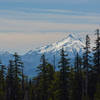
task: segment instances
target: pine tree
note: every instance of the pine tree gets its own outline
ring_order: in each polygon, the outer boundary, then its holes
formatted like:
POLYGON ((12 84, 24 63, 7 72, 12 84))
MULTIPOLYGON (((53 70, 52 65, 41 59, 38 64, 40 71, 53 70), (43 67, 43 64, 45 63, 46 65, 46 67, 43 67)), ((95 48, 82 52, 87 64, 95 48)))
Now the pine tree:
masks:
POLYGON ((94 87, 93 85, 94 89, 94 93, 95 91, 94 96, 95 94, 94 100, 99 100, 100 98, 99 93, 100 95, 99 87, 100 89, 100 37, 99 28, 98 30, 97 28, 96 33, 97 38, 95 42, 96 46, 93 48, 94 54, 93 63, 94 61, 93 72, 94 72, 93 75, 94 78, 92 79, 96 82, 94 82, 94 87))
POLYGON ((74 67, 75 65, 74 72, 74 78, 72 86, 73 86, 73 91, 72 89, 73 93, 72 96, 72 100, 82 100, 82 60, 78 53, 77 54, 75 58, 75 63, 74 67))
POLYGON ((14 100, 14 93, 13 95, 14 91, 13 93, 14 89, 14 64, 12 60, 10 60, 9 63, 7 75, 6 80, 6 100, 14 100))
POLYGON ((5 98, 5 70, 6 68, 1 62, 0 67, 0 100, 4 100, 5 98))
POLYGON ((48 63, 47 66, 47 74, 48 80, 47 78, 48 88, 48 99, 51 100, 49 99, 54 100, 54 88, 51 87, 53 87, 54 75, 55 71, 55 67, 52 65, 48 63))
POLYGON ((16 52, 14 55, 14 98, 15 96, 14 100, 19 100, 21 97, 21 93, 19 92, 21 92, 20 88, 21 80, 21 66, 22 68, 21 60, 18 54, 16 52))
POLYGON ((88 35, 86 35, 86 41, 85 45, 86 45, 84 49, 85 50, 83 56, 83 63, 85 75, 85 86, 84 86, 85 88, 84 91, 85 89, 84 94, 84 98, 87 100, 89 99, 88 92, 88 84, 89 76, 90 62, 90 57, 91 59, 90 54, 90 39, 88 35))
MULTIPOLYGON (((93 58, 94 66, 95 70, 97 74, 97 77, 100 73, 100 35, 99 37, 100 32, 99 34, 99 29, 97 29, 96 32, 97 38, 95 44, 97 45, 93 48, 94 52, 94 60, 93 58)), ((100 77, 96 80, 99 80, 100 82, 100 77)))
POLYGON ((61 57, 59 62, 60 74, 59 88, 59 99, 62 100, 68 100, 69 99, 68 96, 69 98, 68 87, 68 82, 69 78, 68 80, 69 66, 69 61, 67 53, 66 55, 64 50, 62 47, 60 55, 61 57))
POLYGON ((22 100, 24 100, 25 92, 25 79, 24 70, 24 66, 23 62, 20 62, 21 70, 21 86, 22 96, 22 100))
POLYGON ((41 57, 41 64, 38 68, 40 72, 39 74, 40 80, 39 87, 40 89, 39 90, 41 94, 41 100, 48 100, 48 84, 47 83, 48 81, 47 72, 48 74, 47 69, 47 64, 48 64, 46 60, 44 53, 41 57))

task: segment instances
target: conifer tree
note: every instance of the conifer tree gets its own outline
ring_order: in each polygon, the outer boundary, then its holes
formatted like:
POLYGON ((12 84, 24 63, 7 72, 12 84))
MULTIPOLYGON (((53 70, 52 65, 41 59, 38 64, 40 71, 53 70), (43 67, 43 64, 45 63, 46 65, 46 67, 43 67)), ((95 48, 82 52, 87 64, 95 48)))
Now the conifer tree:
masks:
POLYGON ((48 83, 47 81, 48 87, 48 99, 52 98, 50 99, 53 100, 54 100, 54 89, 52 88, 53 86, 54 76, 55 70, 54 66, 49 63, 47 65, 47 76, 48 78, 47 79, 48 83))
POLYGON ((41 64, 38 68, 40 72, 39 74, 40 80, 40 89, 39 89, 41 93, 41 100, 47 100, 48 98, 48 86, 47 81, 48 83, 47 79, 48 81, 47 77, 48 79, 47 74, 47 64, 48 64, 46 60, 44 53, 41 57, 41 64))
POLYGON ((96 35, 97 37, 95 43, 95 47, 93 48, 94 54, 93 62, 94 62, 93 70, 94 68, 93 73, 94 71, 93 78, 94 76, 93 80, 95 81, 94 84, 95 88, 94 86, 95 89, 94 90, 95 93, 93 94, 95 95, 94 100, 99 100, 100 98, 99 93, 100 95, 100 89, 99 91, 100 87, 100 36, 99 29, 96 30, 96 35))
POLYGON ((71 77, 70 75, 71 79, 70 80, 71 89, 68 91, 71 91, 70 96, 70 100, 81 100, 82 98, 82 59, 79 55, 78 52, 75 57, 74 64, 74 69, 73 67, 70 73, 71 77))
POLYGON ((21 60, 18 54, 16 52, 14 55, 14 94, 15 98, 13 99, 18 100, 20 98, 21 98, 20 93, 20 89, 19 86, 20 88, 21 78, 21 66, 22 68, 21 64, 21 60))
MULTIPOLYGON (((99 28, 98 30, 97 28, 96 33, 97 38, 95 44, 97 45, 93 48, 94 52, 94 60, 93 58, 94 66, 95 70, 97 74, 97 77, 100 73, 100 37, 99 28)), ((97 79, 100 80, 100 77, 97 79)))
POLYGON ((0 67, 0 100, 4 100, 5 98, 5 68, 6 70, 5 64, 4 66, 1 62, 0 67))
POLYGON ((10 60, 9 63, 8 70, 6 78, 6 100, 14 100, 14 93, 13 95, 14 91, 14 64, 12 60, 10 60))
POLYGON ((59 84, 59 100, 69 100, 68 86, 69 77, 68 79, 69 75, 68 77, 69 69, 69 61, 67 53, 66 55, 64 50, 62 47, 60 55, 61 57, 59 63, 60 74, 60 78, 59 81, 60 79, 59 84))
POLYGON ((74 76, 73 87, 73 91, 72 89, 73 93, 72 96, 73 100, 81 100, 82 98, 82 59, 79 55, 78 52, 75 58, 75 63, 74 67, 75 65, 74 72, 74 76))
POLYGON ((25 92, 25 79, 24 70, 24 66, 23 62, 20 62, 21 70, 21 89, 22 93, 21 91, 22 95, 22 100, 24 100, 25 92))
POLYGON ((83 56, 83 63, 85 75, 85 82, 84 87, 85 87, 84 91, 85 89, 84 94, 84 98, 87 100, 89 99, 88 92, 88 86, 89 76, 90 62, 91 57, 90 56, 90 39, 88 35, 86 35, 86 41, 84 51, 85 49, 83 56))

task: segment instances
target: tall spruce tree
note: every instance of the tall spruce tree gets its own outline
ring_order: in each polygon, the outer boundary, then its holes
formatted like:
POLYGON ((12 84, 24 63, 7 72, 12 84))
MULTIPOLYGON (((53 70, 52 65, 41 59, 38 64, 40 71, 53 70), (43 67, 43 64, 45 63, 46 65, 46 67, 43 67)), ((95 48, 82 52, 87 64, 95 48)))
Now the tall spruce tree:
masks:
POLYGON ((94 100, 99 100, 100 98, 100 94, 99 96, 100 92, 100 89, 99 91, 100 87, 100 36, 99 29, 96 30, 96 35, 97 37, 95 43, 95 47, 93 48, 94 54, 93 63, 94 61, 94 67, 93 65, 94 69, 93 71, 94 71, 93 77, 96 79, 92 79, 96 82, 94 84, 95 88, 94 91, 95 89, 94 93, 95 92, 94 96, 95 94, 94 100))
POLYGON ((59 86, 59 100, 69 100, 68 86, 68 82, 69 78, 68 79, 69 67, 69 61, 67 53, 66 55, 63 47, 61 50, 60 56, 61 56, 59 63, 60 73, 59 86))
POLYGON ((4 66, 1 62, 0 64, 0 100, 5 100, 5 68, 6 70, 5 64, 4 66))
POLYGON ((84 51, 85 49, 83 56, 83 63, 85 75, 85 80, 84 89, 85 87, 84 92, 84 99, 87 100, 89 99, 88 90, 88 86, 89 76, 90 62, 91 57, 90 56, 90 39, 88 35, 86 35, 86 41, 84 51))
POLYGON ((75 62, 74 67, 75 65, 74 70, 74 78, 72 86, 73 86, 73 91, 72 89, 73 93, 72 96, 72 100, 82 100, 82 59, 79 55, 78 52, 75 58, 75 62))
POLYGON ((25 92, 25 81, 24 68, 24 63, 22 62, 20 62, 21 70, 21 90, 22 96, 22 100, 24 100, 25 92))
MULTIPOLYGON (((94 58, 93 60, 94 64, 94 68, 96 69, 97 77, 100 73, 100 37, 99 28, 98 30, 97 28, 96 33, 97 38, 95 44, 97 45, 93 48, 94 52, 94 58)), ((98 77, 99 82, 100 81, 100 77, 98 77)))
POLYGON ((21 95, 20 91, 20 87, 19 89, 21 82, 21 69, 22 65, 21 64, 21 60, 18 54, 16 52, 14 55, 14 100, 20 100, 21 96, 20 93, 21 95))
POLYGON ((53 83, 54 79, 55 67, 52 65, 48 63, 47 66, 47 76, 48 78, 47 79, 48 83, 47 81, 48 85, 48 99, 49 100, 49 99, 54 100, 54 92, 53 83))
POLYGON ((48 100, 48 78, 47 73, 48 75, 47 68, 47 64, 48 64, 46 60, 44 53, 41 57, 41 64, 38 68, 40 72, 39 74, 40 80, 40 81, 39 85, 40 83, 39 87, 40 89, 39 90, 41 94, 41 100, 48 100))
POLYGON ((14 100, 14 93, 13 95, 14 91, 13 93, 14 89, 14 63, 11 59, 9 62, 9 64, 6 78, 6 100, 14 100))

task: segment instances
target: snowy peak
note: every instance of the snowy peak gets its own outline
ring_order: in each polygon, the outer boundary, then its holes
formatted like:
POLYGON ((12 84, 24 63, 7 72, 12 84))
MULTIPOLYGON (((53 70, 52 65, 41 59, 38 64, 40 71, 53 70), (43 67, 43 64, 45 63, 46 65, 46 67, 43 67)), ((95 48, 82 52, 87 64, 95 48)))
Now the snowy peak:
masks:
MULTIPOLYGON (((73 49, 74 51, 76 50, 78 52, 80 51, 80 48, 82 50, 82 49, 85 45, 84 45, 84 42, 82 42, 82 40, 73 33, 73 34, 70 34, 67 37, 60 41, 54 43, 55 43, 51 44, 50 45, 44 46, 43 47, 39 48, 36 50, 39 54, 42 54, 42 53, 51 53, 51 52, 53 53, 53 52, 56 52, 59 51, 63 46, 66 51, 73 52, 73 49), (76 49, 74 50, 74 49, 76 49)), ((30 51, 29 53, 32 53, 32 51, 30 51)), ((34 52, 34 51, 33 52, 34 52)))
POLYGON ((66 37, 73 39, 75 39, 75 34, 73 33, 71 34, 70 34, 66 37))

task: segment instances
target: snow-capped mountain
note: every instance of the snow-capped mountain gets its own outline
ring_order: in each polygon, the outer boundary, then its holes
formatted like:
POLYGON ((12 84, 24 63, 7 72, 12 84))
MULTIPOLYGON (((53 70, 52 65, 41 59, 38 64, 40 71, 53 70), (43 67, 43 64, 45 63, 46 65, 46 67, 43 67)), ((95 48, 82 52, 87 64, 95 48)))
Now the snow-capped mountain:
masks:
MULTIPOLYGON (((83 49, 85 45, 85 34, 83 33, 78 34, 80 33, 75 34, 77 33, 69 33, 64 39, 55 43, 52 43, 52 44, 41 47, 34 50, 32 50, 21 56, 22 60, 24 63, 25 69, 24 67, 25 74, 29 76, 33 76, 36 75, 37 72, 36 71, 37 66, 40 64, 40 59, 42 54, 45 54, 46 55, 46 59, 51 63, 54 64, 54 56, 55 58, 55 64, 57 65, 59 61, 60 57, 60 51, 62 48, 63 47, 66 52, 71 60, 69 61, 73 63, 70 64, 73 64, 74 58, 77 52, 81 55, 83 53, 83 49)), ((3 54, 1 51, 0 55, 0 59, 1 59, 3 63, 7 65, 10 58, 11 60, 12 58, 12 54, 11 54, 7 52, 3 52, 3 54)), ((90 35, 93 40, 93 34, 90 34, 90 35)), ((88 32, 87 34, 89 34, 88 32)))

